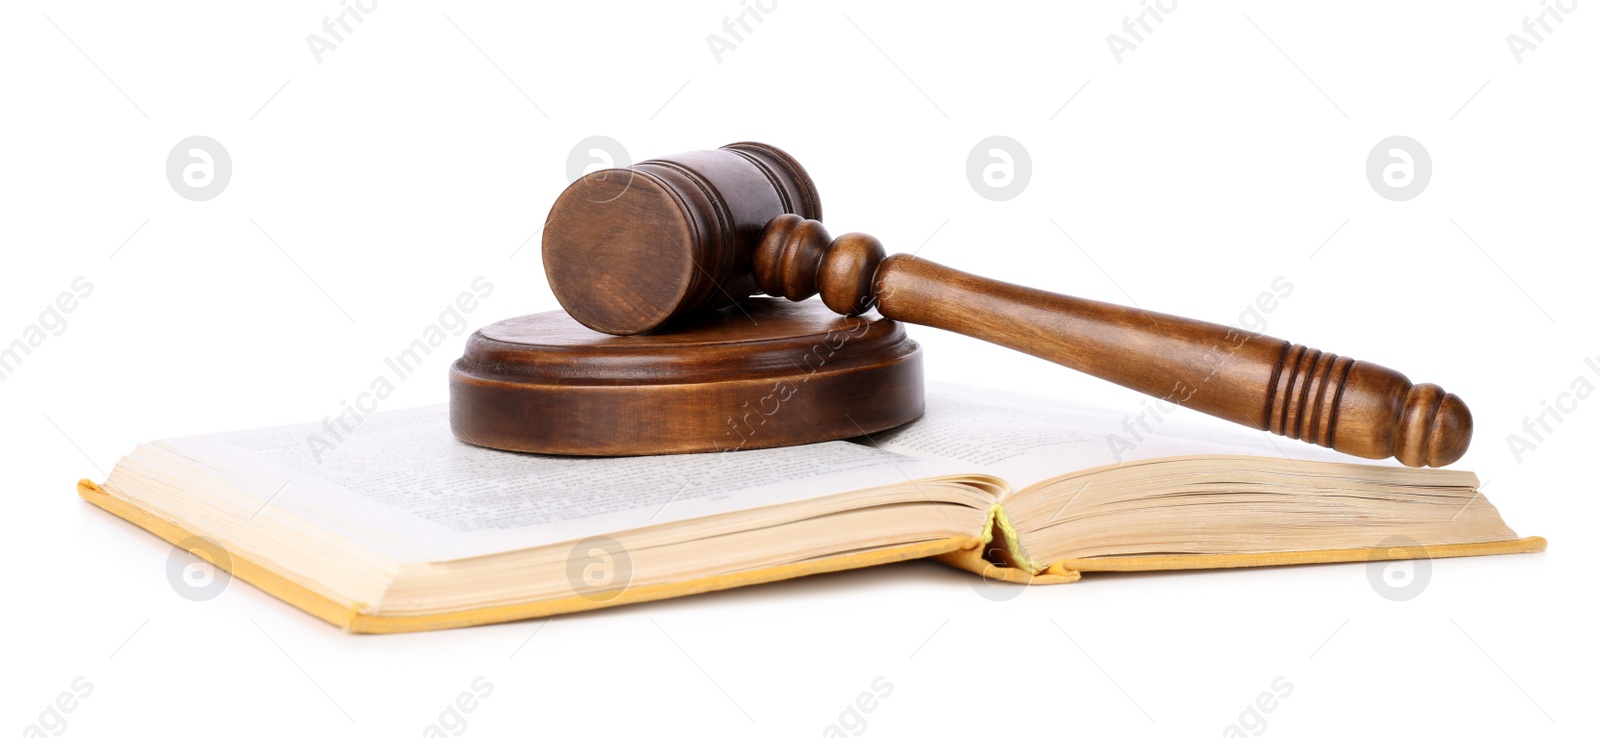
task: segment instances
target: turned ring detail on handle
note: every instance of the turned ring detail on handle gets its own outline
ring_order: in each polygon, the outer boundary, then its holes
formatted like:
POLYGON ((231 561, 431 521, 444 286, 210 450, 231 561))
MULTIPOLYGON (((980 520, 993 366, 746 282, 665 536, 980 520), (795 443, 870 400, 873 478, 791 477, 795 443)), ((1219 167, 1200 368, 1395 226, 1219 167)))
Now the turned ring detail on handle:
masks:
POLYGON ((877 307, 884 317, 954 331, 1059 363, 1157 397, 1179 395, 1179 404, 1239 423, 1365 458, 1394 457, 1408 466, 1444 466, 1461 458, 1470 443, 1473 419, 1461 399, 1432 384, 1415 384, 1394 370, 1262 335, 1194 320, 1036 290, 978 277, 908 255, 885 256, 883 244, 871 236, 852 232, 831 240, 822 223, 789 213, 771 219, 751 259, 756 285, 765 293, 798 301, 819 294, 830 309, 849 316, 877 307))
POLYGON ((1217 417, 1368 458, 1394 457, 1411 466, 1449 464, 1464 454, 1471 437, 1472 417, 1460 399, 1431 384, 1413 385, 1404 375, 1377 365, 1328 354, 1244 330, 985 279, 906 254, 888 256, 878 240, 860 233, 831 238, 820 222, 821 206, 814 182, 793 156, 766 144, 744 141, 713 150, 691 151, 585 175, 570 185, 552 206, 542 237, 544 273, 556 298, 570 316, 588 329, 620 337, 672 331, 758 292, 798 300, 817 294, 830 310, 852 316, 876 308, 885 318, 948 330, 1027 353, 1217 417))

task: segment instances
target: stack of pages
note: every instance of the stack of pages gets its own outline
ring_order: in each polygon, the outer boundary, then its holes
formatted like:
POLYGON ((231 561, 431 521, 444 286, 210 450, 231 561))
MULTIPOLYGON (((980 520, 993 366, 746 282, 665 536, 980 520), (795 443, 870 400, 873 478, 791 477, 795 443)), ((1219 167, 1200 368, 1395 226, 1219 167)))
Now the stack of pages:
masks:
POLYGON ((932 385, 923 419, 870 438, 777 449, 671 456, 591 459, 518 454, 475 447, 454 440, 445 406, 376 413, 340 432, 334 445, 322 423, 175 439, 141 445, 119 462, 105 483, 80 482, 81 497, 231 571, 233 575, 344 629, 359 632, 397 632, 500 622, 676 596, 915 558, 932 558, 991 577, 1034 583, 1070 582, 1082 572, 1211 568, 1541 551, 1544 539, 1518 537, 1480 493, 1473 473, 1358 462, 1330 451, 1240 428, 1189 424, 1184 410, 1128 414, 1068 403, 947 385, 932 385))

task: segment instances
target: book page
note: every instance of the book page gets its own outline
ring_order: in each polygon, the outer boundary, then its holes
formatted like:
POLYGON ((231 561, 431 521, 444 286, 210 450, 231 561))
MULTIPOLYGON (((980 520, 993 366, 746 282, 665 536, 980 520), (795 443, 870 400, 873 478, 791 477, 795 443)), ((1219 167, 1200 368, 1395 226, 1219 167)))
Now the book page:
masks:
POLYGON ((345 429, 316 424, 160 441, 156 446, 219 471, 265 506, 294 513, 355 537, 399 561, 435 561, 502 552, 759 507, 969 472, 946 463, 921 460, 842 441, 776 449, 645 457, 581 458, 503 452, 462 443, 452 436, 445 405, 376 413, 345 429))
POLYGON ((925 416, 903 427, 874 435, 879 449, 971 466, 1007 480, 1014 491, 1074 471, 1144 459, 1197 454, 1232 454, 1323 461, 1385 463, 1355 458, 1292 439, 1279 438, 1152 398, 1132 409, 1120 411, 1092 405, 936 381, 927 387, 925 416))

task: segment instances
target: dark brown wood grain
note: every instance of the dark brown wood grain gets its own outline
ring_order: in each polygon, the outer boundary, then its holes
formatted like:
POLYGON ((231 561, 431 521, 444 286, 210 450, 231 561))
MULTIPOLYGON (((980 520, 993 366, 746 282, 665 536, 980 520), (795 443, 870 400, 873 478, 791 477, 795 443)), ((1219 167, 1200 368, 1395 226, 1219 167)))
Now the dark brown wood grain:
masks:
POLYGON ((595 456, 706 452, 777 447, 860 436, 897 426, 922 415, 923 381, 920 349, 897 322, 876 316, 842 317, 815 302, 797 303, 768 298, 751 298, 725 308, 684 319, 670 331, 634 336, 614 336, 590 331, 563 312, 547 312, 500 321, 475 332, 450 372, 452 426, 457 437, 469 443, 507 450, 554 454, 595 456))
POLYGON ((1463 401, 1433 384, 1414 384, 1396 371, 1234 328, 984 279, 908 255, 887 256, 882 243, 862 233, 831 238, 821 223, 816 187, 792 157, 767 145, 744 143, 712 151, 692 152, 589 175, 573 184, 556 202, 544 229, 544 262, 553 292, 575 320, 597 331, 620 335, 672 331, 678 321, 759 293, 800 301, 820 293, 823 303, 838 314, 857 315, 876 307, 885 318, 950 330, 1025 352, 1217 417, 1368 458, 1394 457, 1411 466, 1442 466, 1458 460, 1471 442, 1472 418, 1463 401))
POLYGON ((1470 442, 1473 420, 1463 401, 1433 384, 1414 385, 1394 370, 1236 328, 1044 291, 980 277, 905 254, 885 257, 875 238, 852 233, 831 240, 822 225, 784 214, 775 218, 753 258, 758 287, 770 294, 802 300, 821 291, 828 306, 841 312, 860 312, 874 306, 887 318, 949 330, 1041 357, 1176 404, 1249 426, 1367 458, 1393 457, 1410 466, 1444 466, 1461 458, 1470 442))
POLYGON ((693 151, 641 162, 628 168, 598 171, 580 178, 563 192, 550 211, 542 239, 543 263, 556 299, 576 320, 594 330, 615 335, 631 335, 658 329, 675 317, 719 308, 756 293, 748 261, 770 218, 781 213, 795 213, 811 219, 821 218, 821 203, 806 171, 783 151, 760 143, 736 143, 711 151, 693 151))

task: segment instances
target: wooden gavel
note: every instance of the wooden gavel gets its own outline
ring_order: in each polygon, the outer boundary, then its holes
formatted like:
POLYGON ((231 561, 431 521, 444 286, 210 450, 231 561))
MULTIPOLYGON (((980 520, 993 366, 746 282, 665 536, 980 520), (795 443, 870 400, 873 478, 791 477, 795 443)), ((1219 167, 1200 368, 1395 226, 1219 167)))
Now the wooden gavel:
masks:
POLYGON ((546 275, 559 302, 572 317, 590 329, 618 336, 651 332, 686 314, 721 308, 759 292, 798 301, 818 294, 832 311, 851 316, 875 308, 886 318, 953 331, 1040 357, 1153 396, 1241 424, 1368 458, 1394 457, 1408 466, 1443 466, 1460 459, 1471 442, 1472 415, 1460 398, 1433 384, 1414 384, 1394 370, 1235 328, 1029 288, 979 277, 906 254, 888 256, 878 239, 854 232, 832 239, 820 222, 821 204, 809 174, 788 154, 765 144, 739 142, 713 151, 694 151, 585 175, 571 185, 552 207, 542 239, 546 275))

